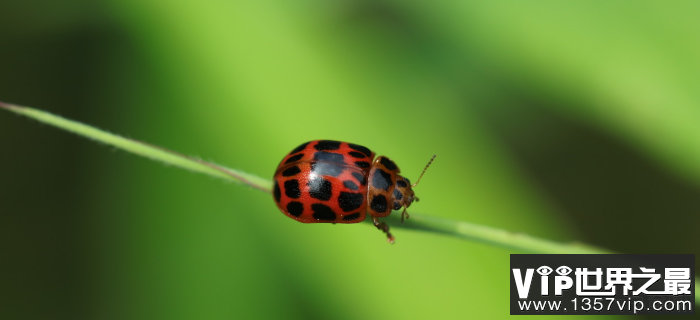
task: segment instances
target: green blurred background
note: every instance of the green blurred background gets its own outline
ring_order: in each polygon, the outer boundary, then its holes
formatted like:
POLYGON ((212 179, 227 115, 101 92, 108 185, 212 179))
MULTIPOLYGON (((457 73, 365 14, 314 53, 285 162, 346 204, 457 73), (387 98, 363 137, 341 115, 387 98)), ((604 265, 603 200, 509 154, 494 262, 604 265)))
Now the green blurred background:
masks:
MULTIPOLYGON (((282 1, 1 0, 0 5, 0 100, 39 108, 115 132, 269 178, 282 157, 299 143, 314 139, 337 139, 364 145, 397 161, 406 177, 415 179, 431 155, 439 155, 416 191, 421 200, 410 212, 468 221, 560 241, 581 241, 625 253, 696 253, 700 245, 700 23, 700 1, 398 1, 394 0, 282 1)), ((391 246, 372 225, 302 225, 281 215, 268 194, 151 162, 4 112, 0 114, 0 267, 0 319, 475 319, 509 316, 509 250, 395 227, 396 244, 391 246)))

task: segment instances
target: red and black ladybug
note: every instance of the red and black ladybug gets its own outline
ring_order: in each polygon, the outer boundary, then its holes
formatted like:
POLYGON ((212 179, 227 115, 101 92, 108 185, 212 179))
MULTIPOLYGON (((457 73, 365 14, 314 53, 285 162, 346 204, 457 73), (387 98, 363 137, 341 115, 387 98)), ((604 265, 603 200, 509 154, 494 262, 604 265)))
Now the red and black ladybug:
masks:
MULTIPOLYGON (((379 222, 378 218, 387 216, 394 210, 398 210, 403 207, 402 218, 408 218, 406 210, 413 202, 418 200, 412 189, 417 183, 413 184, 406 178, 400 175, 398 166, 386 156, 380 156, 374 159, 375 153, 366 147, 346 142, 327 140, 315 140, 300 145, 283 158, 275 173, 273 194, 275 202, 280 210, 289 217, 303 223, 357 223, 363 221, 368 213, 372 218, 375 226, 386 233, 389 242, 394 243, 394 238, 389 231, 388 225, 384 222, 379 222)), ((422 173, 433 160, 432 158, 422 173)))

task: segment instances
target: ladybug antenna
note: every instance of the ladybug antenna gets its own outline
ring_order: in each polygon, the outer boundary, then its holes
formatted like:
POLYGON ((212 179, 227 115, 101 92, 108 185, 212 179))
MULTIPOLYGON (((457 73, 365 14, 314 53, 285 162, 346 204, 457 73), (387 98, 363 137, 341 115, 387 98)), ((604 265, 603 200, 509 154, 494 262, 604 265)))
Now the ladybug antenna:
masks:
POLYGON ((427 169, 431 164, 436 156, 437 155, 433 155, 431 159, 429 161, 425 167, 423 171, 416 182, 415 183, 411 185, 411 187, 415 187, 420 181, 422 177, 427 169))

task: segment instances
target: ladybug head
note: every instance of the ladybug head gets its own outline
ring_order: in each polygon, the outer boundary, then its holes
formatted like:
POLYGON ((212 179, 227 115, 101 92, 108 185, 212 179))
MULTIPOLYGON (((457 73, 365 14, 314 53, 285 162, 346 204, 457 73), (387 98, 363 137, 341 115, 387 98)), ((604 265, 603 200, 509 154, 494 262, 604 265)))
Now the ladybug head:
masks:
POLYGON ((401 175, 397 175, 397 180, 393 195, 394 200, 393 204, 394 210, 398 210, 402 207, 406 208, 410 206, 413 201, 417 199, 411 185, 409 180, 401 175))
POLYGON ((427 169, 435 158, 435 154, 430 160, 419 177, 416 183, 411 184, 409 180, 401 175, 397 175, 396 183, 393 195, 393 210, 399 210, 402 206, 404 209, 401 216, 402 223, 405 215, 407 219, 409 216, 406 210, 414 201, 419 201, 419 198, 415 196, 415 192, 411 188, 416 186, 420 180, 427 169))

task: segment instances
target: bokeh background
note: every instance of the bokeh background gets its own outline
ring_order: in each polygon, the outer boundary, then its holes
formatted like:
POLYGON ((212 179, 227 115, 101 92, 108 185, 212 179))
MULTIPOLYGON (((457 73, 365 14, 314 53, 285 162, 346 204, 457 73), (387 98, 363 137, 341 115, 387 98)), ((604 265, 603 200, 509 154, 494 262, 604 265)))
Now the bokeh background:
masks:
MULTIPOLYGON (((299 143, 314 139, 338 139, 364 145, 395 160, 407 177, 415 179, 431 155, 439 155, 416 190, 421 200, 410 212, 468 221, 564 242, 581 241, 624 253, 697 253, 700 244, 700 5, 693 1, 411 1, 379 0, 302 1, 4 0, 0 2, 0 100, 39 108, 118 133, 269 178, 282 157, 299 143)), ((382 234, 369 225, 302 225, 280 214, 269 194, 151 162, 2 111, 0 121, 0 319, 497 319, 509 315, 508 250, 433 234, 394 228, 397 244, 388 246, 382 234)))

